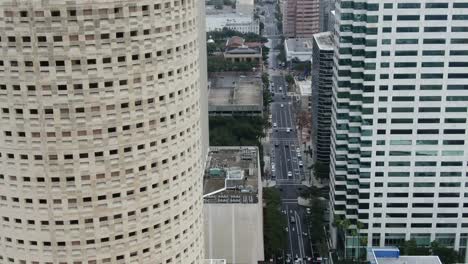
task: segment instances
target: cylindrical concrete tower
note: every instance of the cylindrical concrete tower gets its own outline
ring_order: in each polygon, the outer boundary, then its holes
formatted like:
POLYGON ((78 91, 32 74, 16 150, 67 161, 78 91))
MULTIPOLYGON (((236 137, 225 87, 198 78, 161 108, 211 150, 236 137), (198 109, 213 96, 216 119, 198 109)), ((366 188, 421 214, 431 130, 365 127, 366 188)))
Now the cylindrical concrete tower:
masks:
POLYGON ((199 57, 199 2, 194 0, 1 0, 0 6, 0 263, 62 264, 121 263, 199 263, 203 260, 202 181, 203 152, 200 116, 200 94, 201 88, 199 57))

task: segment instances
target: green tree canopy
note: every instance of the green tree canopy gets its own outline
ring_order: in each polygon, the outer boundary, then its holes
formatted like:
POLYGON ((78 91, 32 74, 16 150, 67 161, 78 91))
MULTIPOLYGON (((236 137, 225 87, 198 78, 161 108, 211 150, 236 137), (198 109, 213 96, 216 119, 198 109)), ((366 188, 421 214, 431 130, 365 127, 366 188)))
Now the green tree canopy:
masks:
POLYGON ((275 188, 263 188, 263 200, 265 204, 264 211, 264 226, 263 224, 264 232, 264 238, 265 258, 271 258, 275 256, 279 256, 281 253, 283 248, 286 247, 286 238, 287 234, 284 228, 286 225, 286 220, 285 216, 281 212, 281 200, 279 191, 275 188))

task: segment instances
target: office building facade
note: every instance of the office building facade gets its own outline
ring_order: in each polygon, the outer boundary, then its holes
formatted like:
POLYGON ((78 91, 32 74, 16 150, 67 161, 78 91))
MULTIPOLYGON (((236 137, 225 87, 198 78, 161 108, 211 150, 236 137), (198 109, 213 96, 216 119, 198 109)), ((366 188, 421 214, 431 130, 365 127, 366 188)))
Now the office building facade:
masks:
MULTIPOLYGON (((467 131, 468 81, 467 69, 468 41, 468 2, 459 0, 417 0, 413 1, 399 0, 391 1, 370 0, 366 1, 341 1, 336 3, 335 44, 332 111, 331 192, 331 205, 338 224, 343 218, 351 221, 351 228, 358 228, 359 241, 370 246, 382 246, 397 245, 406 240, 414 239, 419 246, 426 246, 432 241, 459 251, 461 255, 465 255, 468 236, 467 192, 468 180, 468 135, 467 131)), ((354 237, 342 236, 341 240, 347 247, 354 243, 354 237)), ((348 255, 355 255, 355 249, 348 247, 348 255)))
POLYGON ((193 0, 153 1, 76 0, 72 1, 5 1, 0 3, 0 46, 0 200, 0 263, 202 263, 204 259, 202 202, 202 175, 208 141, 206 134, 206 98, 206 59, 199 57, 204 55, 205 34, 200 26, 203 4, 193 0))
POLYGON ((316 33, 320 32, 319 17, 320 12, 319 7, 319 0, 290 0, 284 2, 283 15, 283 35, 288 38, 310 38, 316 33))

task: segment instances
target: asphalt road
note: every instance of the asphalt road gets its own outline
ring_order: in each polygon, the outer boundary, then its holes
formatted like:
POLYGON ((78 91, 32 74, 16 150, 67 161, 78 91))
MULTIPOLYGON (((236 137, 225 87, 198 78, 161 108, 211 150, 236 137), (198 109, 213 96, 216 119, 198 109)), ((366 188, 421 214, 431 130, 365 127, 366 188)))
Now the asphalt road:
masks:
POLYGON ((276 24, 275 13, 275 5, 272 3, 265 3, 264 5, 260 6, 259 5, 260 10, 264 12, 263 18, 264 24, 264 30, 263 35, 266 36, 275 36, 279 34, 278 29, 276 24))
MULTIPOLYGON (((297 134, 295 114, 294 106, 292 100, 288 95, 286 83, 282 72, 279 68, 278 62, 276 58, 278 51, 274 49, 280 40, 276 36, 268 39, 271 48, 268 60, 268 70, 270 77, 270 89, 273 95, 273 101, 271 104, 271 114, 272 132, 270 137, 271 141, 271 152, 272 180, 276 180, 276 187, 281 191, 282 209, 287 218, 287 226, 283 227, 287 230, 288 239, 287 248, 284 249, 284 254, 278 263, 312 263, 306 259, 312 256, 312 250, 306 223, 306 212, 305 208, 296 202, 300 192, 305 188, 301 183, 304 178, 304 171, 301 165, 302 161, 302 157, 297 134)), ((274 8, 273 4, 264 4, 264 10, 272 10, 272 16, 266 16, 265 26, 266 30, 266 36, 275 34, 267 34, 272 32, 268 30, 267 25, 274 24, 274 8)))

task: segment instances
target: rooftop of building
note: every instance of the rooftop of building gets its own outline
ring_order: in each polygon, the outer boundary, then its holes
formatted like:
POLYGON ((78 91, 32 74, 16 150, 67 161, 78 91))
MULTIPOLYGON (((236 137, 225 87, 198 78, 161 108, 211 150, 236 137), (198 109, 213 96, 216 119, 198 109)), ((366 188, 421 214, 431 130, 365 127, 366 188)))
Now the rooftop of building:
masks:
POLYGON ((312 38, 290 38, 285 40, 285 48, 291 51, 292 52, 312 52, 312 38))
POLYGON ((257 147, 210 147, 207 166, 205 171, 203 192, 205 196, 221 192, 226 195, 246 193, 254 194, 258 193, 259 183, 259 169, 258 165, 259 159, 257 147))
POLYGON ((234 8, 231 6, 225 5, 224 4, 222 9, 215 8, 215 6, 213 5, 206 5, 205 14, 208 16, 227 16, 248 17, 252 17, 253 8, 253 6, 251 11, 246 9, 244 4, 243 8, 239 9, 234 8))
POLYGON ((231 6, 224 5, 222 9, 215 8, 215 6, 213 5, 206 5, 205 12, 206 15, 212 15, 231 14, 236 14, 236 9, 231 7, 231 6))
POLYGON ((204 262, 204 264, 225 264, 227 263, 226 260, 227 259, 205 259, 204 262))
POLYGON ((367 251, 367 258, 370 264, 442 264, 438 256, 400 256, 399 248, 393 247, 385 247, 381 248, 377 247, 378 248, 369 248, 367 251))
POLYGON ((230 54, 256 54, 260 56, 261 54, 261 49, 262 43, 258 42, 245 42, 245 39, 241 37, 237 36, 233 36, 229 38, 228 38, 226 42, 225 49, 225 53, 230 54))
POLYGON ((312 82, 312 80, 310 76, 303 80, 297 80, 296 78, 296 83, 299 89, 300 95, 303 96, 311 96, 312 92, 312 86, 311 88, 312 82))
POLYGON ((237 72, 219 72, 217 73, 210 74, 210 87, 208 93, 208 99, 209 105, 260 105, 263 103, 261 78, 255 74, 249 74, 243 75, 237 72))
POLYGON ((324 32, 320 33, 314 34, 314 38, 320 50, 333 50, 333 36, 331 32, 324 32))

